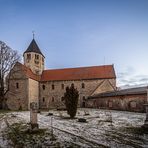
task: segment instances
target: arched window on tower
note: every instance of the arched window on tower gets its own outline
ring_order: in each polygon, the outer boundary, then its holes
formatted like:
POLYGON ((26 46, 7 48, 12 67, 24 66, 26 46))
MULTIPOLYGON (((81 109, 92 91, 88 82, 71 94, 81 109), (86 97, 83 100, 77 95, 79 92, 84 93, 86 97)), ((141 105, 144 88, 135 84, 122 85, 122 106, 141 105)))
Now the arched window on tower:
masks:
POLYGON ((44 62, 44 58, 42 56, 42 62, 44 62))
POLYGON ((27 60, 30 60, 31 58, 31 54, 27 54, 27 60))
POLYGON ((35 59, 39 59, 39 55, 35 54, 35 59))

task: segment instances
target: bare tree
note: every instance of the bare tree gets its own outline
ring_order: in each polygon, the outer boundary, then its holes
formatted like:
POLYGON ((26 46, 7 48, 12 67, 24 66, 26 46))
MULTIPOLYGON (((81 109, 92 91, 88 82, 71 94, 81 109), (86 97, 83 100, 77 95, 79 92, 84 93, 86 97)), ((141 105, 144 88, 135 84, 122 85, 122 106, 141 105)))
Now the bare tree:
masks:
POLYGON ((12 72, 10 72, 12 68, 15 64, 16 62, 20 60, 20 57, 17 51, 12 49, 4 43, 5 42, 0 41, 0 109, 7 107, 5 105, 6 100, 5 96, 6 94, 9 90, 9 80, 11 73, 12 72), (7 75, 8 75, 7 83, 7 87, 6 85, 6 81, 5 80, 7 75))

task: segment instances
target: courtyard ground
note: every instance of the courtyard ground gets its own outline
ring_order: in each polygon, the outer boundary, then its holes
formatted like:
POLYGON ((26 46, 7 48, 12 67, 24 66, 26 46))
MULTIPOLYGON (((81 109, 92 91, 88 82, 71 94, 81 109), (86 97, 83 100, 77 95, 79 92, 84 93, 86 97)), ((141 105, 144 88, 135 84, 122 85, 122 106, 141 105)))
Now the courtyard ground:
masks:
MULTIPOLYGON (((17 139, 19 142, 22 140, 21 145, 23 142, 23 147, 82 147, 86 148, 89 147, 93 147, 100 148, 98 147, 127 148, 148 148, 148 135, 141 129, 141 125, 143 125, 145 118, 145 113, 138 113, 118 111, 113 111, 97 109, 78 109, 77 114, 75 119, 69 119, 66 111, 61 111, 51 110, 47 112, 42 111, 38 115, 38 122, 40 129, 45 129, 45 133, 39 137, 35 137, 32 142, 28 141, 25 139, 28 135, 22 136, 23 134, 18 132, 21 124, 26 128, 27 128, 26 124, 30 122, 30 115, 29 111, 16 112, 0 113, 0 147, 2 148, 9 147, 13 147, 12 141, 18 144, 17 139), (87 122, 85 123, 78 122, 78 118, 85 118, 87 122), (13 135, 12 134, 8 128, 13 129, 16 137, 12 139, 13 135), (53 113, 53 115, 48 115, 48 113, 53 113)), ((30 137, 27 139, 31 139, 30 137)))

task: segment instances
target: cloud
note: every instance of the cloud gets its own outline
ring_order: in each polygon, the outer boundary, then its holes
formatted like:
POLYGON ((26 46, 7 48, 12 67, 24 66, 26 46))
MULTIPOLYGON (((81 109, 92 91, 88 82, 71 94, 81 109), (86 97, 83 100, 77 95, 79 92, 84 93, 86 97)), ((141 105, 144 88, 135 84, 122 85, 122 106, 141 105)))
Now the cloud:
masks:
POLYGON ((130 67, 127 67, 124 72, 117 73, 117 83, 118 87, 125 87, 123 88, 127 87, 131 87, 134 86, 132 87, 139 86, 144 86, 148 85, 148 75, 144 75, 137 72, 134 68, 130 67))

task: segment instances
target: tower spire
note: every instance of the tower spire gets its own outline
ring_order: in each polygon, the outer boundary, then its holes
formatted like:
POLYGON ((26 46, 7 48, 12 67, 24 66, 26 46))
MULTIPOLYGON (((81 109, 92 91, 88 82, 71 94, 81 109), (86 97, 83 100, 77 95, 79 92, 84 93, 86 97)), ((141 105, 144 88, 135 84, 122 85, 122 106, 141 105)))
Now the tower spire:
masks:
POLYGON ((33 36, 33 40, 35 36, 35 31, 32 31, 33 36))
POLYGON ((23 55, 24 57, 24 62, 25 66, 29 67, 32 71, 34 74, 41 75, 44 69, 44 58, 45 58, 37 44, 34 38, 34 31, 32 31, 33 37, 33 38, 30 44, 26 50, 23 55))

